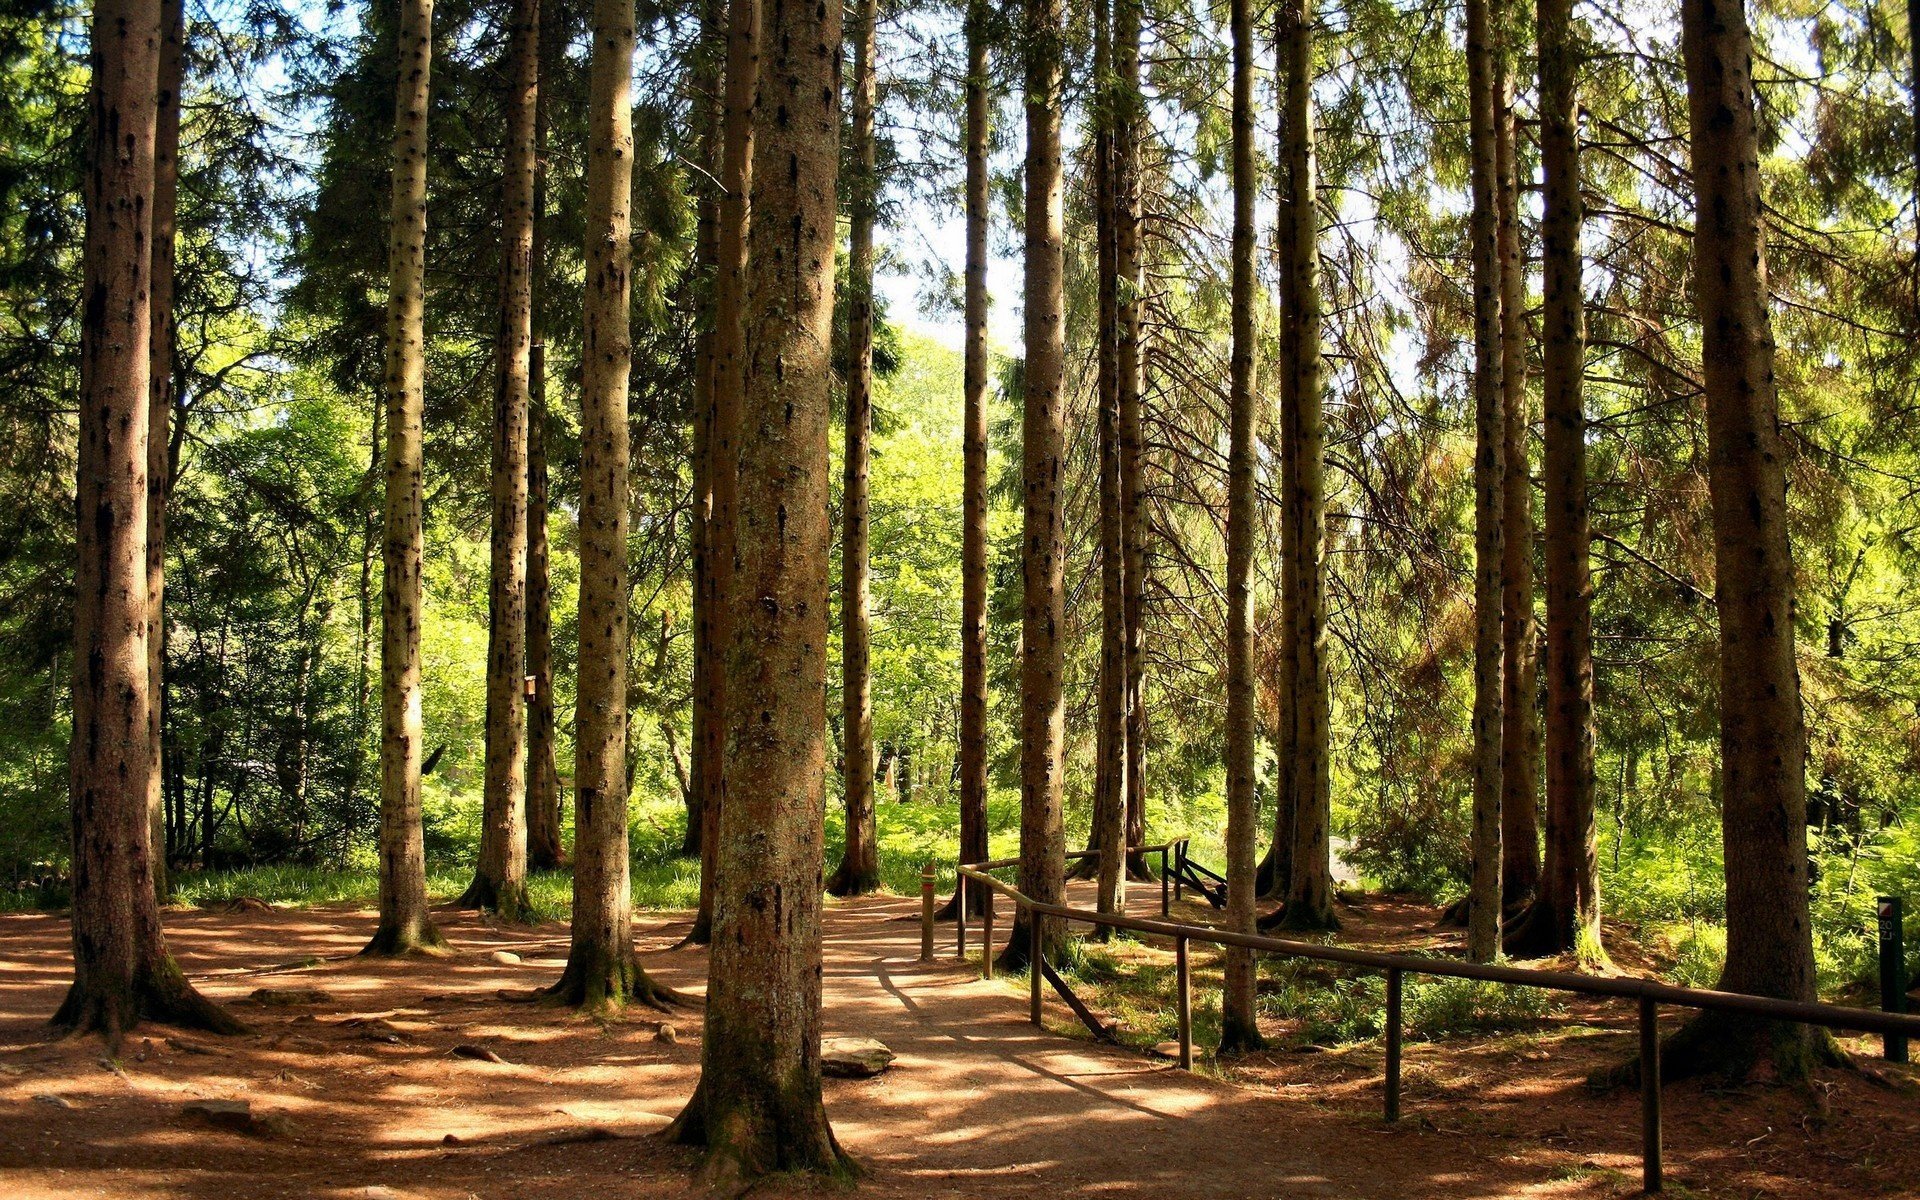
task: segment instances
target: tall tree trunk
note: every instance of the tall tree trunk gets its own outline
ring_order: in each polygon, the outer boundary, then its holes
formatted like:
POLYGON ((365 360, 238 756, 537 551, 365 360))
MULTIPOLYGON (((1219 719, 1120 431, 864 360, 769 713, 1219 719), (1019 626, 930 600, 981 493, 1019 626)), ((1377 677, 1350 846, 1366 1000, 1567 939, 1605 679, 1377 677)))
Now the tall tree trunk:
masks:
POLYGON ((1143 699, 1144 663, 1143 630, 1146 573, 1145 488, 1143 473, 1141 314, 1141 208, 1140 145, 1146 118, 1140 71, 1141 0, 1114 0, 1114 139, 1113 162, 1115 272, 1118 282, 1117 384, 1120 414, 1121 516, 1123 552, 1123 608, 1125 635, 1126 791, 1126 838, 1129 876, 1146 882, 1155 878, 1139 849, 1146 840, 1144 757, 1146 721, 1143 699))
POLYGON ((152 868, 156 896, 163 901, 170 895, 162 730, 166 628, 163 609, 167 510, 171 483, 170 431, 174 394, 173 367, 176 323, 174 315, 178 165, 183 77, 184 8, 181 0, 161 0, 161 14, 152 207, 151 341, 149 347, 149 411, 147 475, 147 632, 149 716, 149 813, 152 868))
MULTIPOLYGON (((983 862, 989 855, 986 803, 988 786, 988 684, 987 665, 988 517, 987 327, 987 243, 990 180, 988 166, 989 119, 987 23, 991 18, 986 0, 969 0, 966 18, 968 57, 965 127, 966 189, 966 232, 962 586, 960 737, 960 860, 965 863, 983 862)), ((967 889, 968 911, 975 916, 987 910, 991 897, 983 887, 967 889)), ((951 916, 956 905, 950 901, 944 912, 951 916)))
POLYGON ((1468 907, 1468 956, 1475 961, 1492 961, 1499 949, 1501 909, 1501 857, 1503 620, 1502 549, 1504 460, 1502 294, 1497 224, 1498 176, 1495 131, 1494 35, 1489 0, 1467 0, 1467 66, 1469 91, 1472 193, 1471 238, 1473 259, 1475 456, 1475 613, 1473 740, 1472 876, 1468 907))
POLYGON ((1326 612, 1323 542, 1325 525, 1324 408, 1315 118, 1312 100, 1314 11, 1311 0, 1293 0, 1282 9, 1290 60, 1287 65, 1288 201, 1292 330, 1289 335, 1293 381, 1282 397, 1292 401, 1281 418, 1294 443, 1293 479, 1287 491, 1294 589, 1290 610, 1293 629, 1291 708, 1293 735, 1291 745, 1293 836, 1284 924, 1290 929, 1327 929, 1338 925, 1333 906, 1330 833, 1330 698, 1325 652, 1326 612))
POLYGON ((750 346, 739 472, 754 485, 741 493, 738 512, 739 592, 754 601, 736 608, 730 655, 729 784, 718 841, 720 854, 701 1081, 670 1134, 706 1148, 707 1179, 735 1186, 772 1172, 844 1173, 849 1167, 829 1128, 821 1093, 821 927, 826 754, 825 685, 829 548, 828 447, 839 130, 840 6, 768 0, 766 57, 756 112, 756 168, 748 320, 750 346))
POLYGON ((1579 48, 1574 40, 1572 0, 1540 0, 1537 9, 1541 143, 1543 172, 1543 474, 1545 519, 1543 565, 1546 596, 1545 859, 1534 902, 1515 923, 1505 943, 1508 954, 1519 956, 1576 953, 1589 962, 1602 958, 1594 811, 1593 684, 1586 439, 1583 387, 1586 348, 1580 238, 1583 216, 1578 131, 1579 48))
MULTIPOLYGON (((1696 191, 1693 283, 1703 338, 1703 368, 1720 634, 1721 802, 1727 900, 1727 957, 1718 985, 1723 990, 1807 1001, 1815 999, 1815 973, 1808 900, 1804 725, 1795 652, 1795 600, 1765 258, 1749 27, 1739 0, 1682 0, 1682 38, 1691 120, 1691 162, 1696 191)), ((1804 1026, 1704 1013, 1677 1035, 1666 1063, 1674 1076, 1714 1067, 1745 1068, 1764 1056, 1789 1078, 1806 1075, 1817 1054, 1831 1053, 1831 1039, 1804 1026)))
POLYGON ((382 713, 380 863, 380 922, 365 953, 394 955, 441 949, 445 941, 432 923, 427 904, 420 790, 422 740, 420 657, 423 539, 423 473, 424 305, 427 184, 427 136, 432 0, 401 0, 398 37, 399 67, 392 155, 392 189, 385 391, 386 409, 385 506, 382 608, 382 713))
POLYGON ((69 775, 72 808, 74 981, 53 1022, 74 1032, 100 1031, 115 1050, 124 1032, 148 1018, 232 1032, 240 1025, 193 989, 168 953, 154 889, 148 777, 151 767, 149 711, 147 492, 154 157, 161 32, 160 0, 102 0, 95 8, 91 40, 90 135, 87 171, 77 495, 74 657, 69 775))
POLYGON ((720 168, 723 71, 726 36, 725 0, 703 0, 693 76, 693 123, 698 132, 699 173, 692 179, 696 197, 695 276, 696 299, 703 313, 696 332, 692 409, 693 501, 690 522, 693 628, 691 707, 691 737, 694 750, 687 794, 687 824, 681 847, 681 855, 695 858, 703 854, 706 797, 710 788, 700 747, 713 737, 712 678, 723 668, 721 651, 705 635, 713 616, 711 538, 713 389, 714 377, 713 282, 717 254, 719 196, 713 182, 720 168))
POLYGON ((1539 874, 1536 678, 1534 627, 1532 482, 1528 456, 1529 416, 1527 384, 1526 277, 1519 209, 1520 189, 1510 27, 1502 0, 1497 26, 1494 69, 1498 250, 1501 272, 1504 487, 1503 492, 1503 642, 1502 909, 1507 911, 1531 899, 1539 874))
MULTIPOLYGON (((1113 175, 1114 109, 1110 4, 1104 0, 1096 8, 1094 180, 1098 278, 1097 381, 1101 618, 1095 791, 1089 845, 1099 856, 1086 862, 1097 880, 1096 903, 1100 912, 1124 911, 1127 785, 1126 781, 1125 640, 1118 375, 1118 288, 1113 175)), ((1111 930, 1097 925, 1090 936, 1106 941, 1111 930)))
POLYGON ((527 747, 526 788, 528 858, 530 870, 553 870, 566 863, 556 746, 556 724, 552 672, 552 620, 549 540, 550 488, 546 447, 549 418, 546 369, 546 225, 548 105, 556 55, 543 7, 535 34, 540 66, 535 86, 534 185, 532 218, 531 335, 528 364, 526 672, 535 681, 527 705, 526 731, 527 747))
POLYGON ((841 591, 843 698, 842 716, 845 835, 842 861, 826 885, 835 896, 861 895, 879 888, 875 811, 870 668, 869 535, 868 508, 872 400, 874 227, 877 203, 874 136, 875 0, 856 0, 851 8, 854 76, 850 86, 855 176, 849 189, 848 366, 844 428, 841 591))
POLYGON ((629 321, 632 163, 631 82, 636 27, 632 0, 594 0, 590 64, 581 430, 579 650, 575 740, 576 818, 570 952, 562 978, 546 992, 550 999, 596 1011, 616 1011, 632 1000, 659 1006, 679 998, 652 983, 638 963, 632 941, 626 760, 629 640, 628 562, 630 432, 627 419, 631 348, 629 321))
MULTIPOLYGON (((1232 54, 1231 168, 1233 200, 1228 490, 1226 541, 1227 656, 1226 773, 1227 801, 1226 857, 1227 929, 1248 934, 1255 932, 1256 743, 1251 581, 1256 521, 1253 434, 1255 354, 1254 289, 1254 129, 1252 0, 1231 0, 1232 54)), ((1245 1052, 1265 1045, 1257 1022, 1255 958, 1250 949, 1226 949, 1220 1053, 1245 1052)))
MULTIPOLYGON (((1024 500, 1021 707, 1021 837, 1020 890, 1039 903, 1060 903, 1064 896, 1064 835, 1062 814, 1064 622, 1064 537, 1061 480, 1064 451, 1064 245, 1061 142, 1061 114, 1064 30, 1062 0, 1024 0, 1025 114, 1026 119, 1023 472, 1024 500)), ((1024 969, 1029 959, 1029 915, 1017 916, 1011 938, 999 961, 1008 971, 1024 969)), ((1065 931, 1058 919, 1041 919, 1042 952, 1052 956, 1065 947, 1065 931)))
POLYGON ((726 732, 730 721, 727 704, 732 675, 730 653, 735 573, 740 443, 747 372, 745 311, 754 144, 754 110, 759 73, 761 0, 730 0, 728 18, 713 306, 713 397, 709 435, 707 553, 710 572, 708 620, 697 636, 708 645, 712 669, 704 680, 709 720, 695 751, 704 790, 700 902, 688 942, 703 945, 711 939, 718 865, 720 820, 727 792, 726 732))
POLYGON ((495 350, 497 375, 492 454, 492 506, 485 770, 481 840, 475 877, 462 898, 462 906, 495 910, 504 920, 518 920, 527 914, 527 829, 523 724, 524 719, 528 492, 527 474, 532 310, 532 284, 540 0, 516 0, 511 11, 507 69, 508 83, 502 205, 500 322, 495 350))

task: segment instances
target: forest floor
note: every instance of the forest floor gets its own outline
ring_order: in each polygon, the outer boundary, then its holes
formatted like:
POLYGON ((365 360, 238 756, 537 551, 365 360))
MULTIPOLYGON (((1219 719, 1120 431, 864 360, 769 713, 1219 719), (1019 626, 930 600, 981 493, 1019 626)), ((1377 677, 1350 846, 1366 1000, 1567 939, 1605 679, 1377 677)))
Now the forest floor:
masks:
MULTIPOLYGON (((457 955, 387 963, 351 957, 372 931, 372 914, 356 909, 283 910, 245 904, 230 912, 172 911, 168 931, 185 969, 254 1028, 236 1039, 144 1027, 110 1060, 97 1039, 48 1041, 45 1023, 71 974, 67 923, 56 915, 0 916, 0 1195, 19 1200, 82 1196, 200 1198, 304 1197, 365 1200, 694 1195, 690 1153, 657 1138, 693 1086, 700 1056, 698 1008, 601 1023, 499 997, 552 980, 565 958, 564 926, 497 928, 470 914, 440 913, 457 955), (184 1110, 203 1099, 249 1102, 252 1127, 237 1132, 184 1110), (501 1059, 462 1057, 467 1046, 501 1059)), ((1046 1032, 1029 1026, 1016 983, 986 982, 952 958, 952 925, 941 927, 938 962, 919 963, 918 901, 883 897, 829 906, 826 924, 826 1033, 878 1037, 899 1055, 891 1072, 870 1081, 828 1081, 827 1107, 841 1141, 867 1169, 857 1192, 874 1197, 1117 1195, 1200 1197, 1614 1197, 1638 1190, 1638 1096, 1585 1088, 1587 1071, 1630 1052, 1629 1013, 1566 1008, 1529 1033, 1408 1045, 1405 1119, 1391 1129, 1380 1121, 1379 1046, 1365 1041, 1319 1053, 1279 1052, 1189 1074, 1142 1054, 1089 1041, 1050 995, 1046 1032)), ((1680 1083, 1666 1090, 1669 1189, 1681 1197, 1920 1196, 1920 1095, 1909 1072, 1825 1072, 1812 1090, 1680 1083)), ((682 914, 650 914, 638 923, 644 966, 664 983, 697 995, 704 981, 705 952, 672 948, 686 928, 682 914)), ((1343 940, 1434 948, 1431 911, 1380 898, 1348 911, 1343 940)), ((1134 889, 1136 911, 1157 909, 1157 889, 1134 889)), ((776 1197, 804 1189, 776 1183, 753 1192, 776 1197)))

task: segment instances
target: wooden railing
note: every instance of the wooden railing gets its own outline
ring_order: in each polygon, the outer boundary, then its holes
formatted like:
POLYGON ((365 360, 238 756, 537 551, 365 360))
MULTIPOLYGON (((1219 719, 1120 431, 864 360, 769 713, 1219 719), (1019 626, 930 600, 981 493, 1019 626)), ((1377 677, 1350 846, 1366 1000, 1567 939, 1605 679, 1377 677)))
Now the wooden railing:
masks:
MULTIPOLYGON (((1661 1004, 1896 1037, 1920 1037, 1920 1016, 1679 986, 1647 978, 1599 976, 1359 949, 1277 938, 1171 921, 1169 887, 1177 897, 1181 881, 1168 868, 1170 856, 1184 860, 1188 842, 1183 838, 1135 850, 1161 855, 1161 920, 1035 901, 990 872, 1019 865, 1017 857, 960 865, 956 939, 958 958, 967 959, 967 890, 971 885, 1008 898, 1027 916, 1031 1021, 1038 1026, 1042 1015, 1042 980, 1047 979, 1096 1035, 1113 1038, 1045 960, 1041 916, 1172 939, 1176 957, 1176 1007, 1179 1067, 1192 1069, 1190 942, 1247 948, 1258 953, 1338 963, 1377 970, 1385 974, 1385 1119, 1395 1123, 1401 1110, 1403 976, 1410 974, 1468 979, 1638 1002, 1641 1080, 1643 1185, 1648 1194, 1662 1191, 1660 1052, 1657 1018, 1661 1004)), ((923 959, 933 959, 932 865, 923 879, 923 959)), ((983 975, 993 978, 993 903, 983 908, 983 975)), ((1074 860, 1099 856, 1092 850, 1067 855, 1074 860)))

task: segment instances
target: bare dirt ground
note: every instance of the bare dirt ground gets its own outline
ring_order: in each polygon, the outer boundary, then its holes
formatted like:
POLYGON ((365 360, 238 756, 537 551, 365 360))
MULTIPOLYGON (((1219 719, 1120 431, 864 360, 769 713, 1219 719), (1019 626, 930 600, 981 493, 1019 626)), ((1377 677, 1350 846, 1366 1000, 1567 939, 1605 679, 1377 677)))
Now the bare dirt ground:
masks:
MULTIPOLYGON (((498 998, 552 980, 565 954, 565 927, 494 928, 467 914, 440 914, 457 955, 395 964, 351 957, 372 930, 371 913, 254 909, 169 913, 169 936, 186 969, 255 1029, 230 1040, 148 1026, 109 1061, 98 1039, 48 1042, 45 1024, 71 975, 66 923, 53 915, 0 916, 0 1197, 391 1198, 694 1196, 689 1154, 656 1137, 691 1091, 699 1063, 699 1012, 639 1013, 609 1025, 498 998), (237 1133, 182 1111, 198 1099, 247 1100, 266 1127, 237 1133), (315 990, 302 1004, 250 1000, 258 988, 315 990), (492 1052, 501 1062, 459 1056, 456 1046, 492 1052)), ((917 901, 880 897, 828 910, 826 1032, 878 1037, 900 1056, 891 1072, 873 1081, 828 1081, 828 1110, 843 1143, 866 1167, 859 1193, 881 1197, 1128 1195, 1159 1197, 1602 1197, 1637 1191, 1638 1111, 1632 1094, 1590 1094, 1580 1079, 1631 1043, 1625 1014, 1569 1010, 1566 1035, 1409 1047, 1405 1120, 1389 1129, 1379 1119, 1378 1049, 1275 1055, 1236 1066, 1231 1082, 1069 1036, 1067 1011, 1050 1000, 1048 1032, 1027 1025, 1021 996, 952 961, 952 926, 941 927, 939 962, 918 962, 917 901)), ((1681 1084, 1666 1094, 1669 1177, 1678 1196, 1920 1196, 1920 1092, 1836 1071, 1807 1092, 1681 1084)), ((705 953, 675 948, 685 920, 657 915, 640 922, 644 966, 664 982, 697 995, 704 983, 705 953)), ((1432 942, 1415 911, 1388 903, 1359 910, 1348 931, 1355 940, 1432 942)), ((777 1182, 754 1193, 779 1197, 808 1189, 777 1182)), ((1141 911, 1158 898, 1135 889, 1141 911)))

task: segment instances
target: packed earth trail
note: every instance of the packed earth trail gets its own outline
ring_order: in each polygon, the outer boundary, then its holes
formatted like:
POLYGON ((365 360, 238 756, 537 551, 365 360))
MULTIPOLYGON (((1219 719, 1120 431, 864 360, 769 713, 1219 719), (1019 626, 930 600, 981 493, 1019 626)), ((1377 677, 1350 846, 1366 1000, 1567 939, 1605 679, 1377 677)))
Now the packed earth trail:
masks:
MULTIPOLYGON (((97 1039, 48 1042, 46 1026, 70 971, 65 925, 54 915, 0 916, 0 1193, 16 1200, 74 1197, 460 1199, 697 1195, 687 1153, 656 1138, 690 1092, 699 1064, 699 1012, 636 1010, 607 1025, 503 997, 552 981, 566 955, 562 926, 495 928, 468 914, 438 913, 457 955, 400 962, 353 957, 375 919, 359 910, 280 910, 249 904, 234 912, 169 912, 169 932, 188 972, 255 1031, 230 1040, 144 1027, 109 1061, 97 1039), (247 1110, 188 1111, 202 1100, 246 1101, 247 1110)), ((874 896, 828 907, 825 925, 827 1034, 878 1038, 898 1056, 879 1079, 828 1081, 827 1105, 838 1137, 866 1169, 857 1193, 877 1197, 1121 1195, 1203 1197, 1404 1197, 1613 1196, 1636 1168, 1632 1098, 1593 1097, 1566 1085, 1545 1103, 1600 1115, 1608 1134, 1542 1139, 1475 1124, 1472 1100, 1444 1094, 1390 1130, 1379 1123, 1376 1092, 1237 1085, 1072 1035, 1071 1014, 1049 993, 1046 1032, 1027 1024, 1024 988, 1016 981, 986 982, 954 959, 953 926, 940 926, 935 962, 920 962, 917 900, 874 896)), ((705 977, 705 950, 677 948, 686 920, 637 919, 645 969, 660 982, 697 995, 705 977)), ((1134 888, 1133 910, 1156 911, 1157 889, 1134 888)), ((1695 1131, 1676 1122, 1669 1144, 1684 1154, 1695 1131)))

